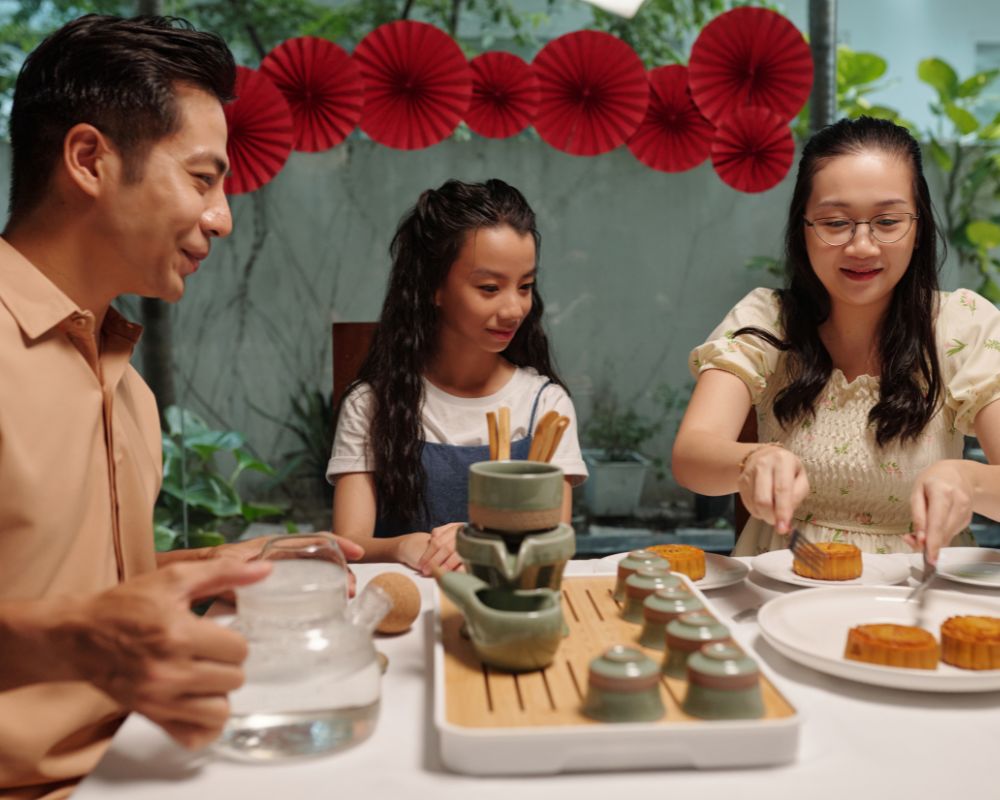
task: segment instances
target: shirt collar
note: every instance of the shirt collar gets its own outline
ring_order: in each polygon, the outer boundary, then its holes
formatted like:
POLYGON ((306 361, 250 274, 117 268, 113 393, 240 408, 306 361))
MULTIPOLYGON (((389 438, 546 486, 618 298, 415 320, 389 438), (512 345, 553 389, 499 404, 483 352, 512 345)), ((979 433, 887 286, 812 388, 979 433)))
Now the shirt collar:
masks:
MULTIPOLYGON (((27 338, 34 341, 72 318, 79 318, 84 312, 45 275, 4 239, 0 237, 0 300, 7 308, 27 338)), ((103 327, 105 333, 122 337, 133 345, 138 341, 142 328, 126 319, 113 308, 108 308, 103 327)))

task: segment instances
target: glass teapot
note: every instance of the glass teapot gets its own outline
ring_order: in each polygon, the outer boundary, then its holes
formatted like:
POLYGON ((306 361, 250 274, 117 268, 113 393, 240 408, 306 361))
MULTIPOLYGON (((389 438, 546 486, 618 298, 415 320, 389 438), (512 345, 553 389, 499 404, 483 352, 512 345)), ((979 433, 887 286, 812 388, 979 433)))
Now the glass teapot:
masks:
POLYGON ((274 561, 272 574, 260 582, 236 589, 238 615, 232 627, 246 637, 250 649, 244 665, 245 684, 230 695, 231 716, 215 748, 225 755, 242 760, 259 761, 326 754, 365 740, 374 729, 379 707, 381 670, 371 633, 392 606, 389 596, 376 586, 368 586, 353 602, 348 601, 350 575, 343 555, 334 538, 327 533, 277 537, 265 546, 260 559, 274 561))

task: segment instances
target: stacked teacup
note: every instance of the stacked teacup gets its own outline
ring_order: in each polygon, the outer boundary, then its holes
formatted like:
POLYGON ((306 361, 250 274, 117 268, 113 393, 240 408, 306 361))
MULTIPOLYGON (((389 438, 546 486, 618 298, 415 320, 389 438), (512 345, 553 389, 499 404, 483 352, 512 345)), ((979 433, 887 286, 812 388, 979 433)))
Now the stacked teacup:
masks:
POLYGON ((469 519, 456 536, 456 550, 465 565, 467 573, 444 573, 437 578, 443 592, 459 607, 466 619, 466 629, 480 659, 489 666, 516 671, 544 668, 552 662, 564 632, 559 591, 565 565, 575 552, 575 535, 571 526, 561 522, 564 482, 562 469, 550 464, 532 461, 487 461, 471 465, 469 479, 469 519))

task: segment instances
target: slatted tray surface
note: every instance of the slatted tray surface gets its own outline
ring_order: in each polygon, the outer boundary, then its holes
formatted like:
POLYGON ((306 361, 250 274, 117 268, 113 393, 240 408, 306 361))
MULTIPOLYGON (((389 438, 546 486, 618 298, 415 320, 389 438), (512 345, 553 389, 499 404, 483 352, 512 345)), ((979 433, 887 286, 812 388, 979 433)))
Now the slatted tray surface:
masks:
MULTIPOLYGON (((660 689, 667 713, 657 722, 614 724, 597 722, 581 714, 582 700, 586 693, 589 661, 617 642, 638 647, 659 663, 664 653, 638 645, 640 626, 621 619, 619 603, 612 597, 615 576, 567 576, 562 582, 563 612, 571 633, 562 642, 554 663, 544 670, 515 674, 486 667, 478 659, 470 642, 461 636, 462 614, 438 591, 439 623, 435 664, 437 718, 445 762, 458 771, 487 774, 661 766, 727 766, 780 763, 794 758, 799 720, 795 710, 763 674, 761 683, 766 716, 759 720, 707 721, 686 715, 681 709, 687 682, 663 676, 660 689), (508 761, 498 757, 505 746, 510 749, 508 761), (631 752, 615 753, 632 740, 631 752), (538 757, 552 748, 548 758, 538 757)), ((695 590, 712 613, 711 603, 695 590)))

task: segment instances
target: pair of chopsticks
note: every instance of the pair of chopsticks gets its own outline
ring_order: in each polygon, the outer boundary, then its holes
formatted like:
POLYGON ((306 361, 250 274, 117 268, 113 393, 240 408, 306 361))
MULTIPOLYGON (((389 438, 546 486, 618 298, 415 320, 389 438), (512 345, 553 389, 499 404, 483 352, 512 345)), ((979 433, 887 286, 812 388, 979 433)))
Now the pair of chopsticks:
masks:
POLYGON ((535 428, 529 453, 528 460, 549 462, 553 456, 570 421, 568 417, 559 414, 554 410, 546 413, 540 420, 535 428))
POLYGON ((490 460, 510 460, 510 409, 506 407, 501 407, 498 412, 486 412, 490 452, 490 460))

